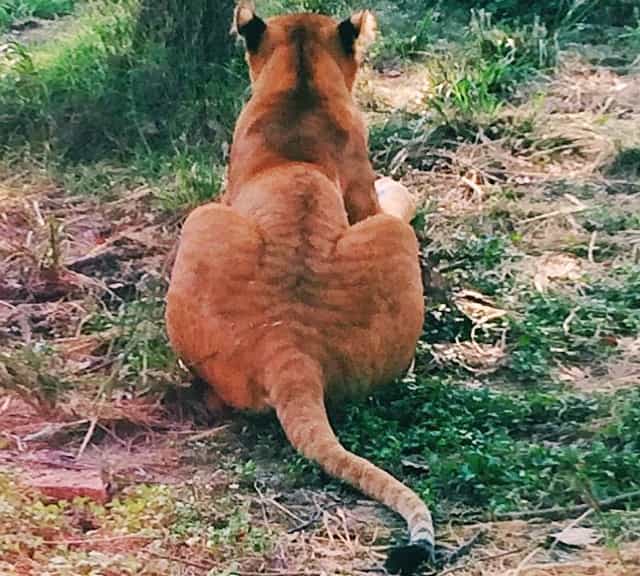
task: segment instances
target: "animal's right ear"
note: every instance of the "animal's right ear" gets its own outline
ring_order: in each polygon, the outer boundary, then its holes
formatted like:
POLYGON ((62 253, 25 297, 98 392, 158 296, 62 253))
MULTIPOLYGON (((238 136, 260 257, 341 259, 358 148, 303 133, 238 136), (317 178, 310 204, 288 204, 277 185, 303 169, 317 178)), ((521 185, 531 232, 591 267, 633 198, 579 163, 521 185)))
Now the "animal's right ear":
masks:
POLYGON ((243 37, 247 50, 253 53, 257 51, 267 27, 266 23, 262 19, 256 15, 253 2, 241 1, 236 7, 234 15, 234 19, 232 31, 243 37))

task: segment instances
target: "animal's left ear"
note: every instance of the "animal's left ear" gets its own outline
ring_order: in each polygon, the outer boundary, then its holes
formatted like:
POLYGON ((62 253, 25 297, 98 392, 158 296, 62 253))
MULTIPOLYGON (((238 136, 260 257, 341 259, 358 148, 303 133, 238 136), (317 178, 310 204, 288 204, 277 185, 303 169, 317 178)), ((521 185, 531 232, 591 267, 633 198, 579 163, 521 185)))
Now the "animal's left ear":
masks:
POLYGON ((236 33, 244 38, 246 47, 249 52, 256 52, 258 49, 267 26, 261 18, 256 15, 253 2, 244 0, 237 5, 234 14, 234 19, 232 27, 232 33, 236 33))
POLYGON ((355 57, 358 62, 362 61, 367 48, 375 39, 377 26, 375 17, 369 10, 363 10, 355 13, 349 18, 341 22, 338 27, 338 31, 341 43, 346 53, 355 57))

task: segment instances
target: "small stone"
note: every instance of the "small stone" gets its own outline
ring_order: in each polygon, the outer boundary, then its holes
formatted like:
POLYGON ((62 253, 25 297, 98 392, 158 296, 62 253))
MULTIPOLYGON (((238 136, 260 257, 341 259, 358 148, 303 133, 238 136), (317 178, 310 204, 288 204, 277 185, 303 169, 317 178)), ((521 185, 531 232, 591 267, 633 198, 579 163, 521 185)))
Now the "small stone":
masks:
POLYGON ((22 481, 25 485, 40 492, 48 498, 55 501, 66 500, 72 500, 77 497, 85 497, 102 504, 109 499, 108 487, 99 470, 79 470, 58 469, 54 470, 33 471, 22 481))

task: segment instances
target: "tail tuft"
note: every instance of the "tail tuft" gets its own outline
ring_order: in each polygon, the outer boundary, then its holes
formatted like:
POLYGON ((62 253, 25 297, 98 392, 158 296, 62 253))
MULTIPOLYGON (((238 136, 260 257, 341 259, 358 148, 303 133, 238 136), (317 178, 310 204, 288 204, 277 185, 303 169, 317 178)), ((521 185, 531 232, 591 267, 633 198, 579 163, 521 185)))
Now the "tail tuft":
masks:
POLYGON ((408 544, 394 547, 389 554, 385 563, 385 568, 389 574, 399 574, 402 576, 408 576, 414 573, 419 567, 425 563, 429 563, 431 566, 435 566, 435 548, 433 542, 428 540, 419 540, 408 544))

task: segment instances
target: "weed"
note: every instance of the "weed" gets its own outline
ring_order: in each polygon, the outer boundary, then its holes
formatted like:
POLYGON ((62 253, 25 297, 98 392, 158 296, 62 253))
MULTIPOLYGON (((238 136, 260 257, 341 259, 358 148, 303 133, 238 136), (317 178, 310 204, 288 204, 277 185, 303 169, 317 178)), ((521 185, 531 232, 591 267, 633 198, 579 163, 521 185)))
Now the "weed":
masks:
POLYGON ((399 168, 405 161, 416 167, 427 168, 434 161, 425 150, 428 149, 430 133, 429 127, 425 118, 404 113, 397 113, 380 123, 374 124, 370 127, 369 140, 369 146, 373 165, 378 169, 387 172, 394 173, 394 168, 399 168))
POLYGON ((338 16, 346 16, 354 7, 354 2, 350 0, 267 0, 264 4, 264 12, 266 15, 277 14, 288 12, 312 12, 338 16))
POLYGON ((85 333, 99 332, 109 329, 117 330, 118 335, 111 345, 110 353, 117 359, 118 370, 115 378, 109 379, 110 385, 121 387, 134 387, 138 394, 143 394, 149 390, 162 391, 167 385, 171 385, 171 375, 176 366, 176 358, 169 345, 164 329, 164 310, 161 287, 151 285, 145 292, 137 293, 131 301, 123 301, 114 313, 99 312, 88 318, 83 327, 85 333))
POLYGON ((178 211, 191 209, 217 196, 221 189, 224 173, 224 169, 207 157, 200 157, 196 154, 177 154, 166 167, 166 172, 175 174, 175 184, 154 193, 156 199, 161 210, 173 213, 178 211))
POLYGON ((495 295, 510 288, 508 278, 503 277, 501 266, 509 260, 510 244, 508 237, 497 233, 476 234, 470 233, 459 233, 453 240, 450 246, 445 249, 427 246, 425 252, 433 264, 447 270, 447 280, 454 286, 470 286, 489 295, 495 295))
POLYGON ((371 57, 374 62, 379 62, 393 58, 398 58, 402 60, 412 59, 418 56, 424 56, 428 49, 440 34, 436 29, 440 14, 437 10, 428 9, 410 24, 400 28, 392 28, 387 32, 383 34, 381 39, 372 50, 371 57))
POLYGON ((581 24, 589 23, 619 26, 629 22, 633 15, 637 5, 634 0, 610 0, 606 2, 599 2, 595 0, 561 0, 557 2, 533 3, 527 0, 458 0, 458 4, 471 8, 482 9, 494 13, 499 20, 530 22, 537 18, 541 19, 547 27, 553 30, 566 30, 581 24))
POLYGON ((623 178, 632 181, 640 180, 640 147, 621 149, 611 163, 606 167, 605 172, 608 176, 623 178))
POLYGON ((256 463, 252 460, 248 460, 243 462, 236 465, 235 469, 235 473, 241 483, 252 488, 256 480, 256 463))
POLYGON ((553 68, 557 63, 558 45, 557 36, 548 32, 547 28, 536 18, 532 24, 517 28, 506 26, 499 27, 493 24, 491 14, 481 10, 473 11, 469 28, 469 34, 481 58, 487 62, 502 62, 508 66, 506 70, 508 77, 504 81, 508 89, 517 82, 525 79, 537 70, 544 70, 553 68))
POLYGON ((239 554, 244 551, 259 552, 264 552, 269 549, 272 544, 272 537, 268 531, 252 522, 246 505, 238 506, 232 497, 225 496, 216 498, 195 499, 191 496, 178 499, 175 505, 175 515, 170 528, 171 533, 193 545, 197 542, 216 556, 224 556, 230 560, 237 559, 239 554))
POLYGON ((625 22, 625 28, 620 38, 623 42, 627 43, 630 49, 635 52, 640 53, 640 8, 636 7, 634 10, 634 24, 630 25, 625 22))
POLYGON ((521 319, 513 320, 511 334, 512 349, 509 364, 509 375, 518 381, 530 383, 549 381, 550 368, 558 362, 578 363, 592 361, 615 352, 616 337, 640 334, 640 301, 638 297, 640 286, 640 274, 637 270, 623 268, 614 270, 606 281, 597 281, 585 287, 583 294, 570 298, 566 295, 550 294, 545 296, 538 294, 531 295, 521 319))
POLYGON ((483 11, 472 11, 468 37, 469 47, 465 56, 455 54, 437 58, 431 67, 433 90, 427 99, 427 107, 435 112, 441 123, 449 128, 458 138, 473 139, 482 127, 489 135, 505 100, 513 97, 518 86, 538 72, 555 66, 557 55, 557 39, 549 35, 546 28, 537 21, 529 26, 514 30, 493 25, 490 14, 483 11))
POLYGON ((70 388, 70 382, 62 377, 58 359, 53 355, 50 347, 45 344, 37 344, 33 346, 25 345, 21 350, 0 353, 0 387, 10 390, 14 390, 28 398, 33 397, 41 406, 53 406, 62 393, 70 388))
POLYGON ((640 215, 632 213, 618 213, 605 210, 604 210, 587 215, 581 225, 589 232, 604 232, 607 234, 614 234, 621 231, 640 229, 640 215))
POLYGON ((597 515, 594 521, 594 525, 600 532, 604 534, 607 545, 611 547, 615 547, 622 542, 636 540, 640 538, 640 514, 636 511, 628 511, 624 512, 618 511, 609 511, 597 515))
POLYGON ((83 498, 77 498, 70 502, 62 501, 50 504, 43 503, 37 494, 18 485, 10 476, 0 473, 0 569, 4 575, 20 574, 19 564, 24 555, 36 556, 43 573, 57 575, 85 573, 90 574, 115 573, 125 575, 147 574, 157 576, 166 572, 150 565, 149 559, 137 560, 135 552, 104 553, 99 550, 80 548, 66 544, 65 540, 69 537, 82 540, 85 536, 87 521, 94 531, 112 536, 114 541, 121 537, 132 534, 143 535, 145 539, 163 538, 174 516, 175 500, 168 487, 142 485, 127 489, 117 498, 104 506, 83 498), (50 541, 52 537, 60 542, 43 545, 43 541, 50 541), (16 525, 20 525, 20 530, 15 530, 16 525))
POLYGON ((449 58, 436 61, 433 69, 432 76, 434 85, 433 94, 428 97, 427 105, 439 115, 441 120, 444 124, 458 126, 454 132, 461 133, 466 133, 465 127, 471 122, 485 121, 484 118, 492 118, 500 110, 502 103, 497 94, 501 91, 502 79, 506 72, 507 62, 493 62, 483 63, 479 66, 466 62, 461 62, 456 58, 449 58))
POLYGON ((72 166, 51 166, 51 171, 58 175, 68 193, 72 195, 81 195, 89 197, 96 197, 104 201, 110 201, 118 197, 118 190, 129 187, 132 182, 132 175, 131 170, 123 166, 119 167, 111 163, 100 162, 86 164, 82 163, 72 166))

